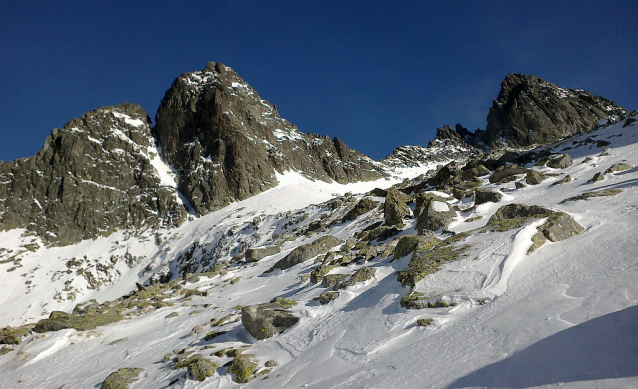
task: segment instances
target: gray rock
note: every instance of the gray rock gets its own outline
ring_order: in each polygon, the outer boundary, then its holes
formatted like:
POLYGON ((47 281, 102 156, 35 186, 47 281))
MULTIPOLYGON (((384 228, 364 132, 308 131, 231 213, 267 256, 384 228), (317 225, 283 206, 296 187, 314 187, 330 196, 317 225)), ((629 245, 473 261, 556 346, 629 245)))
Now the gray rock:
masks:
POLYGON ((40 236, 45 242, 58 245, 64 245, 109 234, 117 230, 177 226, 186 219, 187 211, 177 198, 175 188, 162 185, 158 173, 151 162, 153 157, 147 149, 155 143, 150 127, 147 114, 139 105, 127 104, 99 108, 69 122, 61 129, 54 129, 42 148, 35 156, 0 164, 0 230, 24 227, 40 236))
POLYGON ((624 171, 631 169, 632 169, 632 166, 628 164, 624 163, 616 163, 618 164, 614 164, 607 169, 604 173, 612 173, 624 171))
POLYGON ((447 226, 456 215, 456 213, 448 203, 435 198, 422 197, 420 193, 416 198, 416 204, 415 215, 417 219, 416 228, 419 234, 423 234, 427 230, 434 231, 447 226))
POLYGON ((129 385, 137 380, 139 375, 144 369, 140 368, 121 368, 116 371, 110 374, 101 385, 101 389, 126 389, 129 385))
POLYGON ((179 188, 189 200, 197 213, 205 214, 226 205, 232 201, 244 199, 278 185, 274 171, 298 171, 310 178, 343 183, 374 179, 385 176, 384 168, 365 156, 349 148, 339 139, 303 133, 288 121, 280 117, 275 106, 266 101, 232 69, 220 63, 210 62, 203 71, 188 72, 176 79, 164 96, 156 116, 156 131, 165 160, 178 171, 179 188))
POLYGON ((297 247, 288 255, 277 262, 269 271, 272 271, 278 269, 284 270, 324 253, 336 246, 344 243, 344 241, 330 235, 326 235, 308 244, 297 247))
POLYGON ((265 339, 276 335, 295 325, 298 322, 299 318, 288 310, 281 308, 279 304, 273 303, 266 303, 264 304, 252 305, 243 307, 241 319, 244 326, 249 333, 254 337, 258 339, 265 339))
POLYGON ((347 274, 330 274, 326 275, 322 278, 321 285, 326 288, 334 287, 336 285, 341 281, 347 277, 347 274))
POLYGON ((534 170, 530 170, 527 172, 526 179, 526 183, 530 185, 537 185, 541 183, 544 180, 548 178, 548 176, 534 170))
POLYGON ((265 246, 254 248, 248 249, 245 254, 245 259, 247 263, 257 262, 265 257, 279 253, 282 249, 281 246, 275 245, 271 245, 269 246, 265 246))
POLYGON ((588 182, 590 183, 597 182, 605 180, 604 174, 601 172, 597 172, 588 182))
POLYGON ((516 175, 526 173, 527 169, 524 167, 516 165, 512 165, 508 166, 502 166, 496 169, 489 179, 489 183, 502 183, 514 180, 516 175))
POLYGON ((332 301, 339 297, 339 291, 329 291, 321 293, 317 300, 322 304, 327 304, 332 301))
POLYGON ((384 214, 385 224, 388 226, 393 226, 399 223, 402 223, 403 219, 410 216, 410 210, 406 203, 411 202, 411 197, 393 187, 388 190, 384 206, 384 214))
POLYGON ((502 193, 487 189, 477 189, 475 192, 475 198, 474 196, 475 205, 483 204, 489 202, 498 202, 502 199, 503 195, 502 193))
POLYGON ((439 241, 431 231, 427 231, 424 235, 420 235, 416 236, 412 235, 405 236, 399 240, 394 249, 393 253, 394 259, 399 259, 404 257, 414 252, 419 246, 424 247, 435 246, 439 241))
POLYGON ((363 198, 342 218, 342 222, 350 221, 355 219, 360 216, 374 209, 378 206, 379 202, 367 198, 363 198))
POLYGON ((538 77, 519 74, 509 74, 502 83, 498 97, 494 101, 487 118, 487 128, 481 139, 490 147, 499 146, 503 139, 508 146, 519 147, 548 144, 552 143, 570 135, 590 131, 596 126, 599 120, 627 116, 626 110, 612 102, 583 90, 561 88, 538 77))
POLYGON ((375 269, 363 266, 350 276, 344 279, 333 287, 335 291, 343 289, 349 286, 354 285, 357 283, 364 282, 374 277, 375 269))
POLYGON ((556 158, 550 159, 547 163, 546 165, 551 168, 559 169, 563 169, 573 164, 573 160, 569 154, 563 153, 563 154, 556 158))

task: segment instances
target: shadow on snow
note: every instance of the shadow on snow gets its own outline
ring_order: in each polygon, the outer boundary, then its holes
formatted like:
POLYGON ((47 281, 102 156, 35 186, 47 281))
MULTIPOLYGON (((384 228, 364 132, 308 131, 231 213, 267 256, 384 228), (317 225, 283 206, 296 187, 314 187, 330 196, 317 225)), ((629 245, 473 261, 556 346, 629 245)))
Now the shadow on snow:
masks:
POLYGON ((596 318, 557 333, 534 344, 506 359, 475 371, 453 382, 447 389, 473 387, 500 388, 522 388, 534 386, 573 382, 632 377, 638 377, 638 306, 634 306, 596 318))

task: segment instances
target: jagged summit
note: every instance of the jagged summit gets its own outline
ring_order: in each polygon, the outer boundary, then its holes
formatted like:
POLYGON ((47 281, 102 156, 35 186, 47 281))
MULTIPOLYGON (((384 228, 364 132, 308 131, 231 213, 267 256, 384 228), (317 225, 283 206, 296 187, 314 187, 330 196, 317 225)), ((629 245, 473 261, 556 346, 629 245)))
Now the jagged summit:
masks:
POLYGON ((486 130, 481 137, 484 142, 491 147, 502 145, 517 147, 526 147, 551 143, 570 135, 590 131, 602 119, 616 120, 628 114, 626 110, 613 102, 584 90, 563 88, 532 75, 528 76, 521 74, 508 74, 502 83, 500 92, 489 111, 486 130))
POLYGON ((117 229, 177 225, 185 218, 186 212, 173 187, 162 180, 157 168, 161 165, 150 128, 147 114, 139 105, 127 104, 104 107, 85 113, 82 117, 71 120, 62 128, 53 130, 42 148, 35 156, 0 164, 0 229, 25 227, 48 241, 66 244, 111 233, 117 229))
POLYGON ((204 70, 187 73, 176 79, 171 88, 167 91, 156 116, 156 133, 162 148, 162 156, 178 173, 179 188, 188 198, 197 212, 203 214, 219 208, 232 201, 244 199, 277 185, 275 172, 298 171, 310 178, 324 180, 334 180, 341 183, 378 178, 385 175, 383 167, 365 156, 349 148, 340 140, 301 132, 292 124, 279 116, 275 106, 266 101, 231 68, 217 62, 210 62, 204 70))
POLYGON ((293 170, 310 179, 342 183, 373 180, 391 176, 401 169, 425 169, 454 160, 460 162, 491 148, 526 147, 551 143, 568 135, 592 130, 601 119, 615 120, 627 114, 625 110, 608 100, 585 91, 562 88, 534 76, 510 74, 503 81, 499 95, 489 112, 487 129, 472 133, 459 124, 438 129, 436 137, 426 146, 399 146, 389 157, 377 162, 350 148, 340 139, 303 132, 279 115, 275 106, 264 99, 231 68, 219 62, 210 62, 203 70, 185 73, 176 79, 166 93, 158 110, 154 128, 142 107, 130 104, 99 108, 69 122, 61 129, 54 129, 42 149, 33 157, 0 164, 0 230, 25 228, 53 244, 68 244, 121 230, 153 228, 180 225, 189 212, 204 215, 236 201, 248 198, 278 185, 277 175, 293 170))

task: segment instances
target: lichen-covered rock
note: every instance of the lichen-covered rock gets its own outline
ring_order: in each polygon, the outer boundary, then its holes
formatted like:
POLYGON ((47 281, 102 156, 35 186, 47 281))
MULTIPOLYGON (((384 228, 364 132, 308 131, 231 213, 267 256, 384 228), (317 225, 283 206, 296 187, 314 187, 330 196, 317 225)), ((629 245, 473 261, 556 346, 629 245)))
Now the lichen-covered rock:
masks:
POLYGON ((420 235, 416 236, 412 235, 405 236, 401 238, 394 248, 393 255, 395 259, 398 259, 406 256, 412 253, 421 245, 427 247, 435 245, 438 243, 438 239, 436 237, 431 231, 427 231, 424 235, 420 235))
POLYGON ((20 343, 22 338, 27 335, 30 331, 32 326, 25 326, 18 327, 13 327, 9 326, 1 329, 0 332, 0 344, 9 344, 16 345, 20 343))
POLYGON ((229 372, 235 375, 238 383, 245 383, 249 382, 252 378, 258 367, 258 365, 252 358, 253 356, 249 354, 242 354, 235 356, 229 368, 229 372))
POLYGON ((116 371, 110 374, 101 385, 101 389, 127 389, 129 385, 137 380, 139 375, 144 369, 140 368, 121 368, 116 371))
POLYGON ((265 257, 273 255, 278 253, 282 250, 281 246, 277 245, 271 245, 269 246, 265 246, 253 248, 248 249, 245 254, 245 258, 246 262, 250 263, 257 262, 265 257))
POLYGON ((557 242, 562 241, 583 232, 585 229, 579 224, 569 215, 565 213, 558 213, 549 217, 547 221, 543 225, 538 228, 539 232, 543 234, 545 238, 552 242, 557 242))
POLYGON ((320 294, 320 295, 317 299, 320 303, 325 305, 339 297, 339 292, 337 291, 328 291, 320 294))
POLYGON ((72 328, 78 331, 82 331, 95 329, 96 327, 105 325, 125 319, 123 315, 114 313, 99 313, 87 315, 73 315, 59 311, 53 311, 50 315, 48 319, 43 319, 37 322, 33 329, 35 332, 42 333, 49 331, 57 331, 63 329, 72 328))
POLYGON ((345 278, 334 286, 334 290, 336 291, 340 289, 343 289, 349 286, 354 285, 357 283, 364 282, 374 277, 375 269, 363 266, 350 276, 345 278))
POLYGON ((297 247, 289 254, 277 262, 270 270, 271 271, 278 269, 284 270, 324 253, 336 246, 344 243, 344 241, 331 235, 326 235, 308 244, 297 247))
POLYGON ((193 379, 201 382, 205 380, 205 379, 214 375, 219 367, 219 364, 209 360, 198 354, 190 356, 186 356, 183 358, 178 358, 178 360, 172 368, 177 369, 186 367, 188 372, 193 379))
POLYGON ((477 189, 475 192, 475 198, 474 196, 475 205, 483 204, 489 202, 494 202, 494 203, 498 202, 503 198, 503 194, 499 192, 487 189, 477 189))
POLYGON ((326 288, 334 287, 335 286, 347 277, 347 274, 341 274, 337 273, 339 274, 330 274, 326 275, 322 278, 321 285, 326 288))
POLYGON ((404 286, 414 287, 416 283, 428 275, 433 274, 446 262, 452 261, 460 258, 461 254, 469 248, 469 246, 458 247, 458 248, 448 245, 431 244, 421 246, 421 249, 417 248, 414 253, 407 268, 398 273, 397 280, 404 286))
POLYGON ((582 193, 582 194, 572 197, 566 199, 560 202, 561 204, 572 201, 581 200, 587 200, 593 197, 604 197, 613 196, 618 194, 622 192, 622 190, 614 188, 609 188, 600 190, 582 193))
POLYGON ((388 226, 393 226, 402 222, 404 218, 410 216, 411 212, 407 204, 411 199, 409 196, 393 187, 388 190, 383 210, 384 210, 384 214, 385 224, 388 226))
POLYGON ((541 183, 544 180, 548 178, 548 176, 534 170, 530 170, 527 172, 526 179, 526 183, 530 185, 537 185, 541 183))
POLYGON ((326 274, 331 270, 335 268, 335 266, 333 265, 325 264, 321 264, 320 266, 312 271, 310 275, 310 281, 315 284, 319 283, 326 274))
POLYGON ((607 169, 604 173, 612 173, 624 171, 631 169, 632 169, 632 166, 628 164, 624 163, 616 163, 618 164, 614 164, 607 169))
POLYGON ((420 193, 416 198, 416 208, 414 213, 417 219, 416 228, 419 234, 423 234, 426 230, 435 231, 448 225, 456 215, 456 213, 448 203, 435 198, 422 197, 420 193))
POLYGON ((572 165, 573 161, 570 155, 566 153, 564 153, 559 156, 551 159, 547 161, 546 166, 556 169, 563 169, 572 165))
POLYGON ((514 180, 516 175, 527 173, 527 169, 524 167, 516 165, 510 165, 508 166, 502 166, 496 169, 493 174, 489 178, 489 183, 502 183, 514 180))
POLYGON ((276 335, 284 331, 298 322, 299 318, 286 309, 281 308, 279 304, 273 303, 260 304, 242 307, 242 315, 241 317, 242 323, 248 332, 254 337, 258 339, 265 339, 276 335))
POLYGON ((589 131, 595 127, 600 119, 616 119, 628 115, 626 110, 612 102, 583 90, 567 89, 545 81, 538 77, 519 74, 509 74, 502 83, 500 92, 489 111, 486 130, 482 137, 483 141, 491 147, 498 146, 504 141, 508 146, 523 147, 552 143, 570 135, 589 131))

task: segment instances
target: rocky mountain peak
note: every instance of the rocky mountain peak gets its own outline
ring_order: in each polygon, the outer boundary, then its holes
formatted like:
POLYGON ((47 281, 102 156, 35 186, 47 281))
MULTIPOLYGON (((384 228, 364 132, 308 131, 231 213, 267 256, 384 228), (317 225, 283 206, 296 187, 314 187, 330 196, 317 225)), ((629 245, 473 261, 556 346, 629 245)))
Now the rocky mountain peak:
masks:
POLYGON ((163 182, 156 167, 159 161, 147 114, 138 104, 126 104, 99 108, 69 122, 62 128, 53 130, 42 148, 35 156, 0 164, 0 209, 0 230, 23 227, 40 236, 46 241, 65 245, 86 239, 109 234, 117 229, 175 225, 185 218, 186 211, 176 195, 174 187, 163 182))
POLYGON ((508 74, 501 85, 501 89, 488 114, 486 132, 482 136, 482 140, 491 147, 498 147, 504 145, 515 147, 526 147, 551 143, 567 136, 592 130, 601 119, 615 120, 627 115, 627 111, 613 102, 602 97, 593 95, 585 90, 563 88, 532 75, 528 76, 521 74, 508 74))
POLYGON ((301 132, 292 124, 279 116, 275 106, 260 97, 257 92, 229 67, 217 62, 210 62, 204 70, 187 73, 176 79, 171 88, 167 91, 156 116, 156 134, 162 148, 162 156, 178 173, 179 188, 190 201, 197 213, 203 214, 219 208, 232 201, 244 199, 277 185, 276 172, 282 173, 289 170, 298 171, 312 179, 334 180, 342 183, 377 178, 385 174, 383 167, 358 152, 351 150, 340 140, 301 132))

